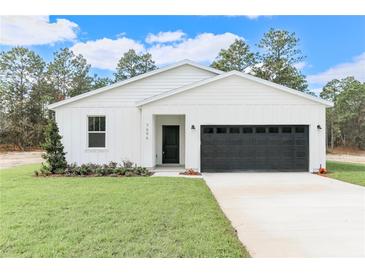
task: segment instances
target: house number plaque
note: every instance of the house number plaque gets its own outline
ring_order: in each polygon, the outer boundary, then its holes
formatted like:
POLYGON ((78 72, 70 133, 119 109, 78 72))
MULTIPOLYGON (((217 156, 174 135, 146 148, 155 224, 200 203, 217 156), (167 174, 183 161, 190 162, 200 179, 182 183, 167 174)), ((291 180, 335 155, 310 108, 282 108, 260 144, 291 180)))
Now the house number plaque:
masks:
POLYGON ((149 138, 149 125, 150 124, 146 123, 145 136, 146 140, 150 139, 149 138))

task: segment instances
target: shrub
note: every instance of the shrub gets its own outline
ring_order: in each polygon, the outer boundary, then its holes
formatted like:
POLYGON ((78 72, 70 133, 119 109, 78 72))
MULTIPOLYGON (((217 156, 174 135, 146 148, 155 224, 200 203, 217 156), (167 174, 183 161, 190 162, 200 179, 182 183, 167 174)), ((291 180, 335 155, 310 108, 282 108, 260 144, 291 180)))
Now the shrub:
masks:
POLYGON ((125 175, 125 174, 127 170, 126 168, 122 167, 117 167, 114 171, 116 172, 114 173, 121 176, 125 175))
MULTIPOLYGON (((119 165, 115 162, 111 162, 108 164, 99 165, 90 163, 86 164, 78 165, 74 163, 69 165, 63 170, 59 170, 57 174, 63 174, 66 176, 110 176, 114 177, 119 176, 124 176, 128 177, 135 176, 150 176, 151 172, 147 168, 139 166, 129 161, 125 161, 123 164, 119 165)), ((46 169, 41 171, 41 175, 46 176, 50 175, 46 169)))
POLYGON ((128 169, 132 168, 134 165, 134 163, 128 160, 125 160, 121 163, 123 163, 123 167, 124 167, 128 169))
POLYGON ((128 171, 125 172, 125 176, 128 177, 130 177, 134 175, 133 172, 128 170, 128 171))
POLYGON ((82 164, 79 169, 79 171, 80 175, 84 175, 84 176, 92 174, 93 171, 91 166, 87 164, 82 164))
POLYGON ((108 165, 109 168, 115 169, 118 165, 116 162, 112 162, 112 160, 108 165))

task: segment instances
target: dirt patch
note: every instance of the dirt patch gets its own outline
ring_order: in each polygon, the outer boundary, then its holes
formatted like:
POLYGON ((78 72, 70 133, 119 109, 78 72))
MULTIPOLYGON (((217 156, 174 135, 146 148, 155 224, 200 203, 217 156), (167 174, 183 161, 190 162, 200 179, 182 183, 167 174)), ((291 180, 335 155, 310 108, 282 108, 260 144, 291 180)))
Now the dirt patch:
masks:
POLYGON ((327 160, 331 161, 335 161, 353 163, 360 163, 365 164, 365 153, 364 155, 360 155, 342 154, 327 154, 327 160))
POLYGON ((0 144, 0 153, 17 152, 23 152, 38 151, 42 151, 41 147, 28 147, 23 150, 22 150, 18 147, 12 144, 0 144))
POLYGON ((337 147, 332 150, 330 150, 329 149, 328 154, 348 155, 363 156, 365 157, 365 150, 361 150, 357 148, 349 147, 337 147))
POLYGON ((354 163, 361 163, 365 164, 365 151, 357 148, 347 147, 337 147, 327 153, 327 160, 354 163))
POLYGON ((1 169, 18 166, 20 165, 36 163, 41 163, 43 160, 41 156, 43 152, 41 151, 32 151, 30 152, 12 152, 0 153, 0 169, 1 169))

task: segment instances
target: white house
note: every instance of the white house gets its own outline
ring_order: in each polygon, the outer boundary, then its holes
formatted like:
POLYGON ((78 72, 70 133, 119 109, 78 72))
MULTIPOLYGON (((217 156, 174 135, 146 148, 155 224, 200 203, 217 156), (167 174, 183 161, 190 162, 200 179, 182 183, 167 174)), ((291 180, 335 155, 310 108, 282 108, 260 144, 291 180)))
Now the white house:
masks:
POLYGON ((160 165, 178 165, 203 171, 264 170, 293 171, 313 171, 325 166, 325 111, 332 103, 298 91, 236 71, 224 72, 185 60, 171 66, 160 69, 52 104, 49 109, 54 110, 69 163, 106 163, 112 161, 130 160, 140 165, 150 168, 160 165))

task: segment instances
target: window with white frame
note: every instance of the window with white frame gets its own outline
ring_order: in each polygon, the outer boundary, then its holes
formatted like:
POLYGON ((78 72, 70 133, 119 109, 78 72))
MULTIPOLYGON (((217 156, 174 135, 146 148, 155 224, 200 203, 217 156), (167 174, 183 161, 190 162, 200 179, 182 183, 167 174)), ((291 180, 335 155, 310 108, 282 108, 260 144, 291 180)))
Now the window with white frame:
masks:
POLYGON ((106 146, 106 121, 105 116, 88 116, 88 147, 91 148, 105 148, 106 146))

